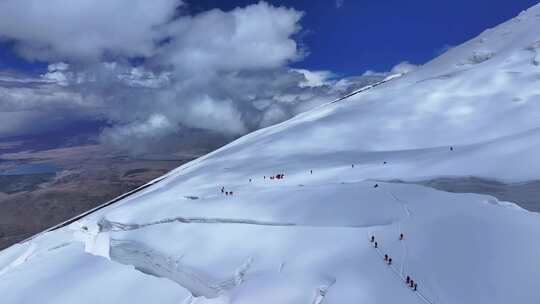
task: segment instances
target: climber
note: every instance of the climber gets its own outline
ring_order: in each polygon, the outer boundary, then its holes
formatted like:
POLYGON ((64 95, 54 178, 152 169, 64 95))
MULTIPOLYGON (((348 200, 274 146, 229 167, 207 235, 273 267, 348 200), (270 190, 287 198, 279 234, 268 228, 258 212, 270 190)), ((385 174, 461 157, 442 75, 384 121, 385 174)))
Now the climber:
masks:
POLYGON ((374 235, 373 237, 372 235, 371 238, 370 242, 373 243, 375 239, 374 235))
POLYGON ((406 276, 406 283, 409 284, 410 282, 410 276, 406 276))
POLYGON ((403 240, 404 236, 403 233, 401 233, 399 239, 399 240, 403 240))
POLYGON ((387 161, 384 161, 383 164, 387 164, 387 161))
POLYGON ((414 285, 414 291, 418 290, 417 289, 417 283, 414 283, 413 287, 414 285))
POLYGON ((352 164, 351 167, 354 168, 354 164, 352 164))
POLYGON ((232 197, 233 193, 233 192, 231 191, 229 192, 232 197))
POLYGON ((250 184, 252 181, 251 177, 249 180, 250 184))
POLYGON ((310 170, 310 174, 313 174, 313 170, 310 170))
POLYGON ((221 188, 221 193, 224 193, 224 187, 221 188))
POLYGON ((377 188, 378 186, 378 184, 376 184, 372 187, 377 188))
POLYGON ((375 249, 376 248, 378 248, 378 244, 376 241, 374 244, 375 249))
POLYGON ((387 261, 388 261, 388 256, 386 253, 384 256, 384 260, 387 261))
POLYGON ((391 265, 392 263, 392 258, 389 258, 388 261, 388 265, 391 265))
POLYGON ((414 287, 414 281, 411 279, 409 283, 409 287, 412 287, 410 288, 414 287))
POLYGON ((229 192, 227 191, 226 190, 225 195, 229 195, 229 192))
POLYGON ((455 150, 454 149, 451 145, 450 150, 451 151, 455 150))

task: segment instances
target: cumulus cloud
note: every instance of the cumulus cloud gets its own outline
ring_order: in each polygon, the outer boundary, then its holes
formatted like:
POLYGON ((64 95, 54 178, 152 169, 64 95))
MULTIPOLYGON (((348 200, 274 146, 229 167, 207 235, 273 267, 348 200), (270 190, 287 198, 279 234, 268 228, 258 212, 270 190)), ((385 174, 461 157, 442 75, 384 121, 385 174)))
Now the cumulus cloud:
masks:
MULTIPOLYGON (((26 0, 16 1, 8 0, 0 3, 0 36, 13 40, 20 53, 27 58, 49 60, 50 66, 40 77, 29 78, 0 75, 0 111, 16 113, 0 130, 1 135, 36 131, 36 121, 40 120, 41 130, 62 125, 62 118, 107 121, 107 126, 100 137, 105 144, 139 154, 155 149, 177 149, 180 143, 213 145, 209 141, 221 143, 251 131, 277 123, 374 81, 380 80, 383 75, 366 75, 338 80, 332 72, 288 68, 290 63, 301 59, 306 55, 294 39, 299 32, 302 13, 293 9, 278 7, 262 2, 229 11, 211 10, 190 16, 187 6, 178 14, 179 1, 167 0, 152 1, 134 0, 97 1, 100 5, 90 5, 90 1, 52 0, 46 4, 42 1, 26 0), (137 65, 131 63, 130 56, 142 57, 141 63, 137 65), (46 24, 53 24, 49 31, 38 31, 46 24), (26 20, 29 27, 19 27, 21 20, 26 20)), ((411 68, 402 63, 400 70, 411 68)))
POLYGON ((178 0, 155 0, 151 1, 141 0, 79 0, 75 1, 65 0, 5 0, 0 2, 0 38, 15 40, 18 53, 29 59, 52 60, 99 60, 106 54, 126 56, 151 56, 155 50, 156 42, 167 37, 163 27, 173 18, 177 8, 183 3, 178 0))
POLYGON ((382 72, 375 71, 369 70, 367 71, 362 75, 367 76, 386 76, 394 74, 405 74, 413 71, 417 69, 419 66, 411 63, 407 61, 403 61, 394 66, 390 71, 382 72))
POLYGON ((299 86, 306 87, 314 87, 331 84, 332 80, 336 78, 336 75, 330 71, 312 71, 304 69, 295 69, 294 71, 301 73, 305 77, 305 81, 301 82, 299 86))
POLYGON ((264 2, 256 4, 226 12, 216 9, 191 17, 181 17, 169 26, 169 33, 172 38, 172 42, 162 49, 156 59, 160 63, 168 63, 177 68, 177 72, 193 72, 206 73, 210 71, 228 71, 235 70, 274 68, 282 66, 288 62, 302 57, 295 40, 290 37, 300 30, 299 21, 303 14, 295 10, 282 7, 274 7, 264 2))
POLYGON ((412 64, 406 61, 404 61, 394 66, 390 72, 392 74, 399 74, 399 73, 403 74, 411 72, 417 69, 418 67, 418 65, 412 64))
POLYGON ((101 140, 107 144, 111 144, 114 145, 119 142, 126 143, 125 147, 130 150, 132 150, 138 153, 147 149, 143 146, 149 143, 149 139, 157 139, 169 136, 174 129, 171 122, 164 115, 157 113, 150 115, 147 119, 140 121, 135 121, 122 125, 118 125, 113 128, 106 128, 101 135, 101 140))
POLYGON ((99 116, 96 111, 94 105, 96 104, 92 97, 86 98, 79 93, 62 87, 47 80, 36 78, 26 78, 5 74, 0 76, 0 122, 0 137, 7 137, 31 134, 37 134, 44 131, 59 129, 68 124, 79 121, 94 120, 99 116))
MULTIPOLYGON (((102 133, 101 140, 108 145, 140 154, 149 149, 163 148, 170 141, 181 140, 189 143, 196 139, 189 136, 221 135, 225 138, 233 138, 254 130, 280 122, 311 108, 334 99, 364 85, 380 80, 381 76, 362 76, 345 78, 338 81, 320 75, 313 80, 311 73, 285 68, 213 73, 204 77, 196 77, 177 79, 175 74, 169 71, 151 71, 144 68, 110 63, 103 63, 82 69, 54 63, 40 78, 16 79, 12 77, 0 84, 0 112, 19 112, 12 119, 14 123, 4 124, 0 131, 0 136, 9 135, 16 130, 20 133, 56 128, 62 121, 66 123, 73 121, 62 120, 61 116, 76 119, 94 119, 107 121, 110 126, 102 133), (38 120, 40 127, 36 128, 38 120)), ((167 145, 173 149, 177 146, 167 145)))

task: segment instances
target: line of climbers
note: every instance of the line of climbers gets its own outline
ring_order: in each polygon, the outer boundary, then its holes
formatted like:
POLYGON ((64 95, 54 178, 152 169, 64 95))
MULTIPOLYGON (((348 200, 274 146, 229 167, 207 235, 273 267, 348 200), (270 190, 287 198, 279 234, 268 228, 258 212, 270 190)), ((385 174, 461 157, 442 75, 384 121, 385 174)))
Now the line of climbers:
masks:
POLYGON ((407 276, 406 279, 406 284, 415 291, 417 291, 417 283, 412 280, 413 279, 409 277, 411 276, 407 276))
POLYGON ((233 195, 233 191, 225 191, 225 187, 222 187, 221 189, 221 193, 226 195, 227 196, 231 195, 231 196, 233 195))
POLYGON ((285 175, 281 173, 282 174, 277 174, 274 176, 270 176, 271 181, 272 180, 276 179, 280 180, 278 179, 283 179, 285 175))
MULTIPOLYGON (((383 163, 385 166, 388 162, 387 161, 383 161, 383 163)), ((353 164, 351 164, 351 168, 354 168, 356 166, 353 164)))
MULTIPOLYGON (((275 179, 279 180, 284 179, 285 175, 286 174, 281 173, 269 177, 270 180, 275 180, 275 179)), ((221 188, 221 193, 225 194, 227 196, 229 195, 233 195, 233 191, 225 191, 224 187, 221 188)), ((380 185, 376 184, 375 183, 374 188, 376 188, 380 185)), ((354 168, 355 164, 351 164, 351 167, 354 168)), ((313 170, 310 170, 310 174, 313 174, 313 170)), ((252 179, 250 177, 249 182, 252 183, 252 179)), ((382 163, 387 164, 386 160, 382 163)), ((266 176, 263 176, 263 179, 266 179, 266 176)))
MULTIPOLYGON (((268 177, 272 180, 279 179, 277 180, 284 179, 285 174, 281 173, 282 174, 278 174, 268 177)), ((224 188, 223 186, 220 191, 226 195, 233 195, 233 192, 231 191, 225 191, 224 188)), ((380 186, 377 184, 376 184, 372 187, 377 188, 380 186)), ((351 168, 353 168, 356 166, 353 164, 351 164, 351 168)), ((450 150, 452 151, 455 149, 452 147, 450 147, 450 150)), ((313 174, 313 170, 310 170, 310 174, 313 174)), ((250 177, 249 182, 252 183, 252 179, 250 177)), ((383 164, 387 164, 387 161, 384 161, 383 164)), ((263 179, 266 179, 266 176, 263 176, 263 179)))
MULTIPOLYGON (((418 285, 408 274, 405 279, 405 282, 412 290, 417 291, 418 285)), ((384 260, 388 265, 392 265, 392 259, 388 254, 384 254, 384 260)), ((374 244, 374 248, 378 248, 378 243, 379 242, 375 241, 375 236, 371 235, 370 242, 374 244)), ((400 241, 402 241, 404 237, 404 233, 400 233, 399 238, 400 241)))
MULTIPOLYGON (((279 179, 284 179, 285 174, 281 173, 282 174, 277 174, 269 177, 270 180, 279 179)), ((266 176, 263 176, 263 179, 266 179, 266 176)), ((250 181, 251 183, 251 178, 250 181)))
MULTIPOLYGON (((269 179, 273 180, 277 179, 278 180, 284 179, 285 175, 286 174, 281 173, 269 177, 269 179)), ((222 194, 224 194, 227 196, 232 195, 235 193, 232 191, 226 191, 224 186, 222 186, 220 190, 222 194)), ((252 183, 252 179, 250 177, 249 182, 252 183)), ((263 176, 263 179, 266 179, 266 176, 263 176)))

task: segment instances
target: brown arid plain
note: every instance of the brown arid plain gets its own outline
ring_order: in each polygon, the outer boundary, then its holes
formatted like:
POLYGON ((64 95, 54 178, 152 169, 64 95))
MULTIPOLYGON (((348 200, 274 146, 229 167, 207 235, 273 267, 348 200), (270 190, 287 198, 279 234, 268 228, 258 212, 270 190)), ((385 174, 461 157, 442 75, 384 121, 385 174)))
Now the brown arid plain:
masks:
POLYGON ((130 157, 117 152, 112 152, 98 144, 94 144, 38 150, 27 150, 23 141, 0 142, 0 250, 30 236, 135 188, 208 151, 194 151, 187 153, 178 153, 155 157, 130 157), (22 166, 42 165, 43 163, 56 169, 55 170, 12 174, 4 174, 22 166))

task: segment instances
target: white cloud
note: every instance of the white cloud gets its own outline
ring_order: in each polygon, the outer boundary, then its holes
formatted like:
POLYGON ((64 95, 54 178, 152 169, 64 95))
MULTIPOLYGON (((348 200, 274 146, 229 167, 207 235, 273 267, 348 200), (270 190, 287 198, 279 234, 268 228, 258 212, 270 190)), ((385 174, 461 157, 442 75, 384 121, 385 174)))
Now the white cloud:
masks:
POLYGON ((92 119, 98 115, 95 107, 97 103, 91 96, 85 97, 79 93, 62 87, 50 81, 37 78, 22 78, 18 76, 11 76, 1 75, 0 80, 0 132, 0 137, 5 137, 39 133, 61 128, 65 125, 81 120, 92 119))
POLYGON ((334 82, 332 80, 336 77, 335 74, 329 71, 311 71, 304 69, 294 69, 294 71, 298 72, 303 74, 306 80, 300 83, 300 87, 315 87, 325 85, 330 85, 334 82))
POLYGON ((56 83, 62 86, 66 86, 72 76, 66 71, 69 69, 69 65, 60 61, 59 63, 54 63, 48 65, 47 73, 42 75, 42 79, 48 82, 56 83))
POLYGON ((417 69, 418 67, 418 65, 412 64, 407 61, 404 61, 400 63, 393 67, 390 73, 392 74, 396 74, 400 73, 403 74, 411 72, 417 69))
POLYGON ((110 128, 105 134, 106 136, 114 137, 110 140, 115 141, 120 141, 125 138, 145 138, 154 137, 169 133, 172 129, 174 132, 174 126, 163 114, 155 113, 150 115, 147 119, 141 122, 135 121, 125 125, 120 125, 115 128, 113 133, 110 128))
POLYGON ((174 137, 176 129, 171 121, 166 117, 159 113, 154 113, 144 120, 138 120, 132 121, 126 124, 119 124, 111 128, 106 128, 101 134, 100 139, 104 144, 114 148, 121 146, 126 151, 135 155, 152 151, 160 151, 163 146, 167 144, 162 138, 174 137), (148 146, 152 146, 150 149, 148 146))
POLYGON ((384 72, 379 72, 371 70, 366 71, 363 75, 366 76, 387 76, 393 74, 398 74, 402 73, 403 74, 411 72, 417 69, 420 66, 411 63, 407 61, 403 61, 394 66, 390 71, 384 72))
POLYGON ((235 107, 234 103, 230 100, 214 100, 208 96, 204 95, 200 100, 196 100, 186 113, 183 121, 192 127, 220 131, 228 135, 241 135, 248 131, 243 124, 243 120, 239 111, 235 107))
POLYGON ((261 127, 266 127, 280 122, 283 121, 289 117, 290 117, 290 113, 287 113, 285 109, 281 106, 277 104, 273 104, 272 106, 265 111, 262 118, 260 123, 261 127))
POLYGON ((207 73, 211 71, 233 71, 247 69, 259 69, 280 67, 291 61, 301 58, 301 53, 295 41, 291 36, 300 30, 299 21, 303 14, 298 11, 281 7, 274 7, 264 2, 241 8, 237 8, 229 12, 225 12, 216 9, 191 17, 184 17, 177 20, 168 27, 172 38, 171 43, 162 49, 155 60, 161 64, 165 63, 172 64, 179 73, 207 73))
POLYGON ((155 50, 156 41, 165 37, 165 33, 162 27, 174 16, 175 10, 182 2, 178 0, 79 0, 75 1, 69 0, 5 0, 0 2, 0 37, 16 41, 18 52, 28 59, 55 60, 99 60, 106 54, 128 56, 151 56, 155 50))
POLYGON ((304 55, 293 37, 300 29, 301 12, 281 7, 275 7, 264 2, 226 12, 219 10, 212 10, 192 16, 185 14, 170 20, 179 1, 167 0, 150 1, 134 0, 97 1, 100 5, 90 6, 90 0, 52 0, 48 2, 29 0, 0 2, 0 34, 12 39, 27 58, 45 58, 51 62, 46 72, 38 78, 26 79, 0 74, 0 111, 17 112, 6 125, 0 128, 0 136, 15 132, 35 132, 36 121, 40 121, 43 130, 61 125, 60 116, 76 119, 95 119, 109 122, 100 139, 105 143, 137 153, 166 146, 171 142, 194 142, 203 137, 216 140, 218 134, 223 138, 231 138, 287 119, 298 113, 333 99, 379 78, 375 76, 351 77, 336 83, 335 75, 328 71, 293 70, 288 67, 288 63, 301 59, 304 55), (132 66, 126 56, 143 56, 143 65, 132 66), (16 19, 26 20, 28 28, 16 27, 16 19), (52 24, 49 31, 39 31, 45 24, 52 24), (158 44, 154 43, 164 36, 168 39, 158 44))

